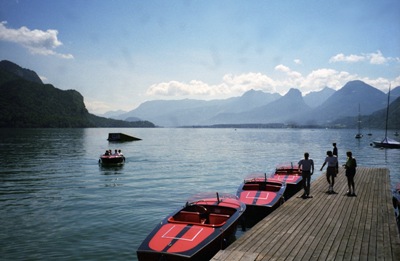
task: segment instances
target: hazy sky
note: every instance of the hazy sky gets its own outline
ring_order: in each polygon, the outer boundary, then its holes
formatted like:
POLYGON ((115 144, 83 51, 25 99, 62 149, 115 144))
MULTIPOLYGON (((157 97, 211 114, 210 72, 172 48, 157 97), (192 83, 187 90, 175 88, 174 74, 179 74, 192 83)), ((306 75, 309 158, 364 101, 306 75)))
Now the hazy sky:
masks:
POLYGON ((84 96, 86 106, 91 113, 102 113, 112 110, 131 110, 148 100, 189 98, 209 100, 242 95, 246 91, 252 89, 284 94, 291 88, 298 88, 304 93, 320 90, 326 85, 337 90, 350 80, 361 80, 386 92, 390 84, 400 86, 400 0, 245 0, 215 1, 167 0, 163 1, 143 0, 0 0, 0 60, 9 60, 23 67, 36 71, 43 81, 63 90, 75 89, 84 96))

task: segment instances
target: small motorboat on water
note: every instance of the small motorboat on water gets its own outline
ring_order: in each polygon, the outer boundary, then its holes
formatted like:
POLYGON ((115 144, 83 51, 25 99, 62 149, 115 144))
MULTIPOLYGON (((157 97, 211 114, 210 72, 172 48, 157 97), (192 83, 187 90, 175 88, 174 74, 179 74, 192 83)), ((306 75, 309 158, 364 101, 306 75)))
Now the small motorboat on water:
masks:
POLYGON ((99 159, 99 163, 103 165, 121 165, 125 163, 125 157, 122 155, 116 155, 112 154, 114 155, 101 155, 99 159))
POLYGON ((181 208, 169 215, 155 227, 153 231, 147 236, 137 250, 137 256, 139 261, 148 260, 194 260, 198 261, 209 260, 221 249, 223 249, 234 239, 237 226, 247 206, 237 199, 236 195, 226 194, 207 194, 197 195, 187 201, 185 205, 181 208))
POLYGON ((250 173, 244 180, 237 190, 237 195, 240 201, 246 204, 246 211, 244 217, 246 226, 251 227, 257 223, 285 202, 284 195, 286 188, 286 184, 280 180, 269 178, 268 179, 265 173, 250 173))
POLYGON ((281 164, 276 167, 274 174, 271 175, 271 178, 279 180, 286 183, 285 199, 287 200, 302 189, 302 174, 298 169, 298 164, 289 163, 287 164, 281 164))

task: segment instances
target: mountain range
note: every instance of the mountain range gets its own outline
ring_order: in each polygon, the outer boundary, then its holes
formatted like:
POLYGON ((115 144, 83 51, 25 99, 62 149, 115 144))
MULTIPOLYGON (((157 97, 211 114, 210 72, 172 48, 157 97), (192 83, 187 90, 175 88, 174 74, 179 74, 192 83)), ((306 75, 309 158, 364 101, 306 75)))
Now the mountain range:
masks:
MULTIPOLYGON (((358 117, 371 128, 385 128, 385 121, 388 95, 374 87, 358 80, 349 82, 337 91, 327 87, 318 92, 313 92, 303 96, 298 89, 292 88, 284 95, 253 90, 245 92, 242 96, 210 101, 189 99, 175 100, 157 100, 145 102, 135 109, 129 112, 118 111, 110 112, 100 117, 89 113, 84 104, 82 95, 75 90, 61 90, 50 84, 44 84, 35 72, 21 67, 9 61, 0 61, 0 127, 152 127, 225 126, 230 125, 253 126, 257 125, 276 126, 330 127, 353 128, 357 125, 358 117)), ((388 128, 400 130, 400 86, 392 89, 390 99, 388 128)))
MULTIPOLYGON (((245 124, 278 124, 304 126, 324 126, 331 127, 338 126, 351 128, 356 126, 358 114, 364 117, 375 115, 381 111, 386 112, 388 95, 374 87, 358 79, 347 83, 337 91, 327 87, 318 92, 313 92, 303 96, 298 89, 292 88, 284 95, 253 90, 248 91, 241 96, 227 99, 206 101, 190 99, 174 100, 157 100, 144 102, 134 110, 127 112, 110 112, 104 115, 112 118, 125 120, 132 119, 146 119, 159 126, 171 127, 190 126, 199 126, 245 124)), ((400 108, 394 108, 400 98, 400 86, 391 89, 390 101, 394 104, 390 106, 390 121, 389 128, 400 129, 397 118, 400 118, 400 108)), ((370 128, 384 126, 385 116, 370 123, 370 128)))

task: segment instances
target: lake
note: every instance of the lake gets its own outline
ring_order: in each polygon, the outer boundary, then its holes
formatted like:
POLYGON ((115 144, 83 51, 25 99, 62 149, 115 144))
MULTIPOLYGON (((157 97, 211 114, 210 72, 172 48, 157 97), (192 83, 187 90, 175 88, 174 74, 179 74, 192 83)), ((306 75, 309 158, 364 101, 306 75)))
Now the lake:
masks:
POLYGON ((145 237, 165 216, 184 204, 191 195, 207 191, 234 194, 245 176, 252 172, 261 171, 272 173, 276 165, 281 163, 298 162, 306 150, 317 164, 313 180, 324 173, 319 170, 326 156, 326 151, 332 149, 332 142, 336 142, 339 150, 339 163, 344 164, 346 151, 351 149, 360 167, 385 167, 389 168, 392 187, 400 181, 400 149, 378 149, 370 146, 371 140, 380 139, 385 135, 383 130, 371 130, 372 136, 364 135, 363 139, 355 139, 356 130, 308 129, 217 129, 175 128, 135 129, 89 128, 85 129, 0 129, 1 160, 0 175, 0 212, 1 216, 0 231, 0 256, 6 260, 137 260, 136 250, 145 237), (120 167, 101 167, 98 163, 99 156, 107 149, 121 149, 126 158, 126 164, 120 167), (107 141, 108 132, 120 132, 143 139, 135 142, 113 143, 107 141))

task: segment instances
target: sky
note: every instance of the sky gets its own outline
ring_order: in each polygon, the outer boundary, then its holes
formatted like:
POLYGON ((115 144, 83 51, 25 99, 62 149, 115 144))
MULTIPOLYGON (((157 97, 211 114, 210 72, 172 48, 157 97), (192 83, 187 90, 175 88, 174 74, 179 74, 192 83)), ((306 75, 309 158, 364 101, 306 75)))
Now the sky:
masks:
POLYGON ((333 1, 311 0, 167 0, 163 1, 155 0, 0 0, 0 60, 8 60, 37 73, 43 81, 63 90, 75 89, 83 95, 85 104, 90 113, 98 114, 118 110, 131 111, 146 101, 192 99, 210 100, 237 97, 252 89, 284 95, 291 88, 298 88, 304 94, 328 87, 338 90, 351 80, 361 80, 385 92, 391 87, 400 86, 400 0, 339 0, 333 1))

